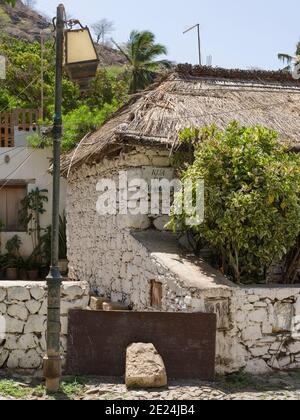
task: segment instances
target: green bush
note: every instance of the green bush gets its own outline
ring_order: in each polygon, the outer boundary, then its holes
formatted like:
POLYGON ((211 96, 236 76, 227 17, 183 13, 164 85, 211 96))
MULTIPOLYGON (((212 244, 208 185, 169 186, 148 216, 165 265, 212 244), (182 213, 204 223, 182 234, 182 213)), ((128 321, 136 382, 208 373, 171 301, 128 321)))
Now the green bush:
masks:
MULTIPOLYGON (((207 242, 218 256, 224 272, 231 275, 236 282, 257 282, 265 278, 266 271, 273 261, 284 256, 293 245, 300 230, 300 156, 287 151, 287 147, 279 144, 277 133, 260 126, 249 128, 242 127, 234 121, 223 132, 214 126, 198 130, 184 130, 181 134, 182 141, 189 146, 190 153, 185 158, 188 163, 182 166, 182 179, 194 178, 203 178, 205 182, 205 221, 193 229, 197 243, 207 242)), ((173 215, 171 225, 175 231, 178 227, 187 232, 190 228, 185 223, 185 214, 179 216, 173 215)))

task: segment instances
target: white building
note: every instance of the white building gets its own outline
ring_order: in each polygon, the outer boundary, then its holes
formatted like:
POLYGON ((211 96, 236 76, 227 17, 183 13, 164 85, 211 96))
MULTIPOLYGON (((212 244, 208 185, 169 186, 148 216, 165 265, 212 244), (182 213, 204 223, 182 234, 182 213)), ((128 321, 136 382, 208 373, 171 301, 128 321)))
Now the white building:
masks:
MULTIPOLYGON (((42 149, 36 149, 28 147, 26 138, 36 131, 39 114, 37 110, 16 110, 11 113, 0 113, 0 220, 4 225, 1 235, 1 252, 5 252, 5 244, 11 237, 17 234, 22 239, 22 246, 21 251, 22 255, 27 256, 31 254, 33 250, 32 240, 27 231, 27 228, 20 225, 19 218, 20 202, 30 191, 37 188, 48 190, 48 201, 45 205, 46 212, 41 217, 41 227, 45 228, 51 224, 52 192, 52 179, 49 170, 50 162, 52 155, 52 150, 48 148, 42 149)), ((65 182, 62 180, 61 197, 61 211, 65 206, 65 182)))

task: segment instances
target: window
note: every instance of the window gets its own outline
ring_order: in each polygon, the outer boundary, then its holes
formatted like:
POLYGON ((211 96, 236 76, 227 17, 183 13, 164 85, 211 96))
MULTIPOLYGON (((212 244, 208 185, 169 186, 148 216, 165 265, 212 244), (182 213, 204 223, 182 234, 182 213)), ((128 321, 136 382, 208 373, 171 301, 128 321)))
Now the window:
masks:
POLYGON ((162 305, 162 284, 154 280, 152 280, 150 284, 151 284, 150 298, 151 302, 151 306, 157 309, 161 309, 162 305))
POLYGON ((7 232, 17 232, 26 231, 26 228, 20 224, 19 219, 19 212, 21 208, 21 202, 27 194, 27 185, 8 185, 3 187, 0 183, 0 220, 4 225, 3 230, 7 232))

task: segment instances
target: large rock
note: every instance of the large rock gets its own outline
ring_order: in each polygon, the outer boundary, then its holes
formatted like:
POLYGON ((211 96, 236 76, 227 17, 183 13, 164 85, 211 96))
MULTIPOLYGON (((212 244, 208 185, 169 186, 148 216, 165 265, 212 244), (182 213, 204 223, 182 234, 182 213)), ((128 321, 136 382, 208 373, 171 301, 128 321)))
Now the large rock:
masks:
POLYGON ((18 320, 24 321, 26 320, 28 316, 28 312, 25 306, 17 305, 18 304, 13 304, 8 307, 7 314, 12 317, 15 318, 20 319, 18 320))
POLYGON ((45 295, 46 292, 44 288, 43 287, 35 286, 30 289, 30 293, 33 299, 38 300, 42 299, 45 295))
POLYGON ((153 344, 134 343, 127 348, 126 361, 126 378, 125 378, 127 387, 140 388, 159 388, 167 385, 167 376, 164 363, 161 357, 158 353, 153 344))
POLYGON ((8 300, 11 301, 26 301, 30 300, 30 295, 29 291, 25 287, 17 286, 16 287, 12 287, 8 289, 8 300))
POLYGON ((26 308, 29 310, 30 314, 32 314, 33 315, 38 313, 41 307, 41 303, 33 299, 25 303, 26 308))
POLYGON ((6 292, 5 288, 0 288, 0 302, 4 301, 4 300, 6 297, 6 292))
POLYGON ((70 286, 67 284, 63 286, 63 295, 67 296, 69 300, 74 300, 82 297, 84 293, 84 289, 78 285, 72 285, 70 286))
POLYGON ((26 334, 31 333, 43 333, 46 329, 46 317, 41 315, 30 315, 26 324, 25 327, 24 333, 26 334))

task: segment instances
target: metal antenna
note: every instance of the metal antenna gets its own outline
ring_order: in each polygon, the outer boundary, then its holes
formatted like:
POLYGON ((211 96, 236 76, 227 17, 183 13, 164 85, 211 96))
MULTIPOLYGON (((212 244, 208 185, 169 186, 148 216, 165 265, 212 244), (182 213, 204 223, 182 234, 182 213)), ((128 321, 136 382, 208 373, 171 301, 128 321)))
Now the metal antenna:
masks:
POLYGON ((208 55, 210 56, 207 56, 206 60, 206 64, 208 67, 212 67, 213 58, 212 55, 208 55))
POLYGON ((201 47, 201 39, 200 28, 200 24, 197 24, 192 27, 191 27, 182 33, 185 34, 191 31, 196 28, 197 28, 198 38, 198 45, 199 59, 199 63, 200 67, 202 64, 201 47))

